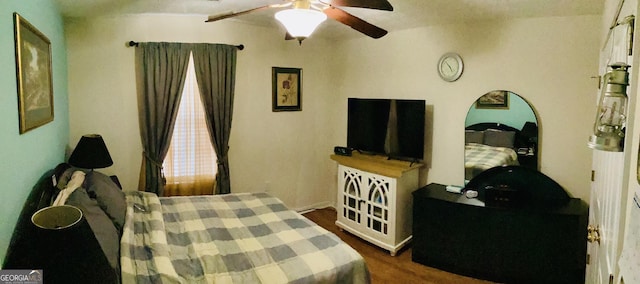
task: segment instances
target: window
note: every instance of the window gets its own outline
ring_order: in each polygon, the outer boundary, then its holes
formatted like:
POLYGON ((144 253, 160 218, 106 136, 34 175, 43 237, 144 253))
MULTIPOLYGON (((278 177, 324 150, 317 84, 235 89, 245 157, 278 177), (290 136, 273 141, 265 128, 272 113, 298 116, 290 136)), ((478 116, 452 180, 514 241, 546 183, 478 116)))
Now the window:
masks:
POLYGON ((194 65, 192 56, 190 55, 184 87, 168 153, 163 164, 164 174, 167 182, 164 193, 165 196, 182 195, 192 195, 213 194, 217 169, 217 158, 210 139, 206 123, 206 119, 197 84, 194 65))

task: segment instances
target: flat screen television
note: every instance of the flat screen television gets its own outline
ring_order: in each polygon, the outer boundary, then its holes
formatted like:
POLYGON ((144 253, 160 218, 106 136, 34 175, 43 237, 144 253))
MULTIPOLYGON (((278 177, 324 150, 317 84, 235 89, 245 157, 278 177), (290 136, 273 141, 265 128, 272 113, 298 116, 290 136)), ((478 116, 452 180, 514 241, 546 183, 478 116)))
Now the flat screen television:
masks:
POLYGON ((424 150, 425 110, 425 100, 387 99, 376 99, 348 98, 348 124, 347 147, 365 153, 386 155, 391 158, 405 160, 423 160, 424 150))

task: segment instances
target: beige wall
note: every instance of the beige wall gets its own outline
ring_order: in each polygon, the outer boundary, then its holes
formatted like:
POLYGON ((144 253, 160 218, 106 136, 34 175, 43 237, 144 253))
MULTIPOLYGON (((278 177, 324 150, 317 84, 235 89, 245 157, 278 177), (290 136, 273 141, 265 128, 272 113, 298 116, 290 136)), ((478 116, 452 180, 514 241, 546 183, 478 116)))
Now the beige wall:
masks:
POLYGON ((597 75, 600 17, 596 16, 527 19, 504 22, 488 22, 421 28, 387 35, 374 45, 365 40, 346 42, 342 48, 355 52, 343 52, 340 88, 338 92, 342 97, 337 114, 342 117, 335 120, 337 141, 344 141, 346 130, 346 96, 390 97, 424 99, 433 107, 432 134, 427 150, 431 152, 428 168, 421 171, 421 183, 461 184, 464 178, 463 163, 463 130, 466 113, 474 101, 485 92, 496 89, 510 90, 522 96, 534 107, 541 127, 541 171, 555 180, 574 196, 589 202, 591 152, 586 143, 593 123, 598 81, 589 77, 597 75), (463 76, 456 82, 448 83, 440 79, 436 71, 436 64, 442 54, 451 51, 459 52, 465 63, 463 76))
POLYGON ((268 190, 294 208, 301 209, 329 204, 335 201, 336 166, 328 157, 334 145, 346 144, 346 97, 377 97, 426 99, 429 109, 428 117, 432 118, 427 149, 427 168, 421 171, 421 183, 461 184, 463 177, 463 125, 466 112, 473 101, 484 92, 495 89, 508 89, 524 97, 534 106, 541 124, 541 170, 557 181, 575 196, 588 201, 591 155, 585 144, 592 124, 597 82, 589 77, 597 74, 600 16, 517 20, 508 22, 488 22, 424 28, 392 33, 379 40, 366 39, 333 41, 314 38, 306 40, 300 48, 295 42, 282 40, 282 30, 245 25, 235 21, 204 24, 201 17, 171 16, 130 16, 117 18, 102 18, 89 21, 77 20, 66 23, 69 65, 70 143, 74 147, 82 133, 101 133, 104 137, 116 164, 103 171, 119 175, 126 189, 136 188, 141 154, 133 68, 133 49, 124 46, 128 40, 245 44, 247 48, 239 52, 233 125, 230 154, 232 192, 268 190), (303 68, 303 112, 271 113, 271 66, 303 68), (460 52, 465 62, 465 70, 461 80, 447 84, 438 77, 435 67, 440 56, 447 51, 460 52))
POLYGON ((207 42, 212 43, 243 44, 247 47, 238 53, 235 102, 232 134, 230 140, 230 161, 233 192, 270 191, 294 209, 327 205, 334 195, 334 189, 326 187, 326 181, 333 179, 330 170, 334 165, 328 158, 335 142, 325 139, 330 128, 324 111, 330 107, 334 93, 326 88, 331 72, 332 58, 318 56, 332 47, 327 41, 309 38, 301 47, 294 41, 284 41, 283 30, 262 28, 240 24, 233 21, 205 24, 202 17, 186 16, 129 16, 115 18, 100 18, 88 21, 77 19, 66 24, 69 57, 70 121, 70 144, 73 148, 82 134, 89 133, 102 133, 114 160, 114 165, 103 172, 118 175, 126 191, 137 188, 142 149, 139 134, 134 73, 134 49, 124 46, 129 41, 207 42), (271 111, 271 66, 303 68, 303 112, 275 112, 271 111))

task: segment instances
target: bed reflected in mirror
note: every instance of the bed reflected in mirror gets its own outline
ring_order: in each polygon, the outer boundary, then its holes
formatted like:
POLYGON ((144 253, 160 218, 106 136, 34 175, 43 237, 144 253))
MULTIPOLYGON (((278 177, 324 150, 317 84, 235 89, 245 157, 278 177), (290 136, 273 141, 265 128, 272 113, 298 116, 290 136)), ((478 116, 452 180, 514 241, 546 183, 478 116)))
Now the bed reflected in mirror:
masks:
POLYGON ((538 142, 539 138, 538 123, 537 117, 531 105, 520 96, 510 91, 502 90, 495 90, 487 93, 478 98, 469 109, 465 121, 465 184, 474 177, 485 170, 498 166, 509 165, 519 165, 534 169, 539 171, 539 164, 538 159, 540 150, 538 142))

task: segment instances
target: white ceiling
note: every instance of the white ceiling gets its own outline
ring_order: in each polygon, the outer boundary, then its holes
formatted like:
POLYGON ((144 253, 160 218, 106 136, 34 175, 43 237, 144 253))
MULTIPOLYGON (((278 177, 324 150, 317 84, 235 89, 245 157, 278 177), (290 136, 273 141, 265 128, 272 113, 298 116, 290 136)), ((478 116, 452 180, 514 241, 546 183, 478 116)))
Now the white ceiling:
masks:
MULTIPOLYGON (((410 28, 467 21, 558 16, 593 15, 602 15, 605 0, 387 0, 395 7, 392 12, 358 8, 343 8, 347 11, 390 32, 410 28)), ((216 23, 204 23, 208 15, 214 15, 232 11, 236 12, 265 5, 282 3, 287 0, 79 0, 54 0, 64 17, 94 17, 106 15, 129 14, 179 14, 202 15, 204 25, 215 25, 216 23)), ((328 18, 313 35, 334 39, 360 37, 364 35, 328 18)), ((268 9, 228 19, 222 21, 239 21, 262 26, 278 26, 272 15, 279 9, 268 9)))

